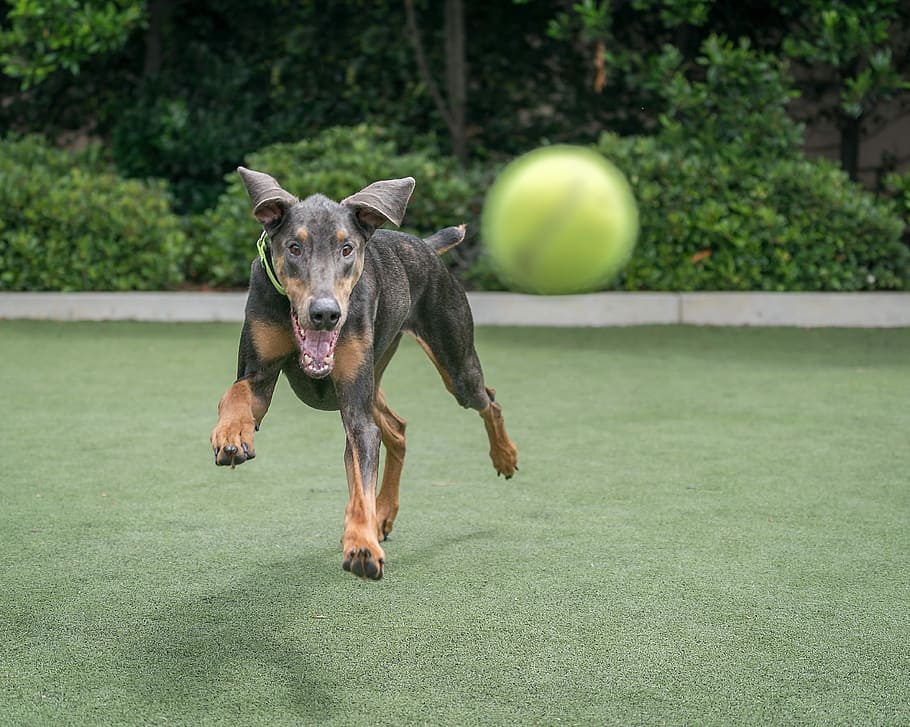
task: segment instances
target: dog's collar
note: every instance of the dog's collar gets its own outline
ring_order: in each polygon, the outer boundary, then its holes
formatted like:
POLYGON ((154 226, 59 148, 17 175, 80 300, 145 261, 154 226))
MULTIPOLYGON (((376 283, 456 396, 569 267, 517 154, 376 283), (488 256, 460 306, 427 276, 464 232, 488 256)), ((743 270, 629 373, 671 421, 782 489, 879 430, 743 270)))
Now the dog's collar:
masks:
POLYGON ((269 255, 267 255, 268 238, 266 232, 263 231, 257 243, 257 247, 261 263, 270 281, 279 294, 287 297, 287 292, 278 280, 269 255))

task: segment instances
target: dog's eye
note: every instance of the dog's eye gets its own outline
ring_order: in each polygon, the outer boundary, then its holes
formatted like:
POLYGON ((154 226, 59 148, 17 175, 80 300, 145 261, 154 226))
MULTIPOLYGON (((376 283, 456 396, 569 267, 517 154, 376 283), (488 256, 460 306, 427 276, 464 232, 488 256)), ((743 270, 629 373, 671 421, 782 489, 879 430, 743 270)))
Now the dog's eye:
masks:
POLYGON ((354 251, 354 247, 350 244, 345 244, 341 249, 341 253, 343 257, 348 258, 354 251))
POLYGON ((296 256, 300 256, 302 253, 302 248, 300 244, 296 243, 291 243, 288 247, 288 251, 291 255, 296 256))

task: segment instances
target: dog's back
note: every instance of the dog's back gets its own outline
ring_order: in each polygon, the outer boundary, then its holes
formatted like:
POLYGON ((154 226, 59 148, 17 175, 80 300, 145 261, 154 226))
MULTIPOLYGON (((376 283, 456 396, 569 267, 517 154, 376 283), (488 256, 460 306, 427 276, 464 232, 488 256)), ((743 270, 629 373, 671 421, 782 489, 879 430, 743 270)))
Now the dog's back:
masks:
POLYGON ((439 256, 462 241, 464 237, 464 226, 445 228, 424 239, 396 231, 380 229, 375 232, 366 250, 366 259, 363 274, 352 296, 352 304, 369 304, 376 299, 377 310, 374 333, 384 338, 404 329, 419 336, 428 322, 441 320, 454 313, 451 302, 453 298, 459 302, 457 315, 462 316, 467 308, 466 296, 461 286, 439 256))

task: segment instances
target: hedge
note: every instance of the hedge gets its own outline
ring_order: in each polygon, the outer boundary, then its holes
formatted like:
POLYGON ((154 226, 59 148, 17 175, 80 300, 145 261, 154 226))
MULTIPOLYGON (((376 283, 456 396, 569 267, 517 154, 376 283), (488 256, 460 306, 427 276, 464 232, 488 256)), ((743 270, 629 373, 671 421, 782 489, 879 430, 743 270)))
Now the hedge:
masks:
MULTIPOLYGON (((642 229, 638 245, 628 267, 612 287, 629 290, 778 290, 811 291, 896 290, 908 289, 908 250, 901 242, 902 222, 892 205, 861 189, 830 163, 808 160, 798 154, 777 157, 766 149, 758 155, 749 143, 717 143, 710 151, 656 137, 626 137, 604 134, 595 147, 627 173, 639 201, 642 229)), ((472 288, 504 289, 483 249, 478 235, 484 192, 503 164, 490 163, 462 168, 453 159, 440 155, 430 141, 415 141, 415 150, 402 154, 389 131, 373 126, 332 128, 307 141, 269 146, 247 158, 246 165, 271 173, 290 191, 302 196, 318 191, 338 200, 376 179, 412 175, 418 180, 405 222, 406 229, 420 235, 457 222, 468 222, 470 235, 460 249, 461 275, 472 288)), ((251 214, 248 199, 237 175, 232 174, 216 208, 202 215, 192 229, 202 231, 191 257, 190 271, 194 280, 217 286, 245 286, 259 228, 251 214)))
POLYGON ((725 290, 822 291, 892 290, 908 289, 908 249, 901 241, 903 224, 894 205, 863 190, 831 163, 806 159, 802 152, 803 132, 786 109, 795 94, 785 65, 779 59, 754 49, 745 38, 735 42, 713 35, 703 41, 696 63, 705 73, 686 73, 682 56, 670 47, 659 58, 667 78, 658 88, 666 107, 658 134, 645 138, 602 135, 596 147, 626 172, 636 192, 641 214, 641 236, 635 253, 617 284, 630 290, 725 290))
POLYGON ((640 205, 641 232, 636 251, 616 286, 629 290, 681 290, 846 291, 875 290, 906 290, 910 285, 910 253, 901 240, 904 225, 894 205, 863 190, 831 163, 801 158, 766 159, 757 171, 751 158, 738 160, 735 154, 692 155, 682 148, 668 148, 654 138, 620 138, 606 133, 596 147, 627 173, 640 205))
MULTIPOLYGON (((902 240, 903 218, 910 208, 907 177, 893 177, 891 199, 877 197, 855 185, 831 163, 807 160, 799 154, 754 153, 747 144, 733 142, 697 147, 660 137, 623 137, 604 133, 595 147, 626 172, 640 205, 641 233, 635 253, 613 289, 660 291, 733 290, 813 291, 910 290, 910 252, 902 240)), ((226 190, 214 208, 189 219, 176 216, 164 183, 122 179, 109 170, 97 146, 80 153, 57 150, 35 136, 0 141, 0 290, 148 290, 173 288, 185 283, 222 287, 245 287, 259 229, 237 174, 228 175, 226 190)), ((466 167, 439 153, 432 139, 413 139, 409 150, 401 150, 394 134, 373 125, 333 128, 300 143, 271 145, 244 159, 244 165, 271 173, 290 191, 302 197, 317 191, 339 200, 378 179, 413 175, 418 182, 403 228, 423 236, 449 224, 468 223, 467 241, 446 257, 471 288, 502 289, 478 236, 484 194, 504 162, 477 163, 466 167)))
POLYGON ((106 167, 96 147, 80 153, 54 149, 39 137, 8 138, 0 143, 0 290, 66 291, 85 290, 149 290, 173 288, 182 282, 182 263, 186 253, 186 240, 180 219, 172 213, 168 194, 164 183, 122 179, 106 167))

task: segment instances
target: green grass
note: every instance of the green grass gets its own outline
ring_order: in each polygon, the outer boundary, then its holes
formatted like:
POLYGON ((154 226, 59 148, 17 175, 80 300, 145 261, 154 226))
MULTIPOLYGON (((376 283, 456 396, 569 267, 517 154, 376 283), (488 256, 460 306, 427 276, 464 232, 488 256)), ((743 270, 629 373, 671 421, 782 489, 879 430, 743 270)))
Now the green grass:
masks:
POLYGON ((681 327, 592 330, 482 329, 477 345, 520 452, 520 473, 510 481, 495 478, 480 417, 457 407, 415 343, 405 344, 386 375, 388 402, 410 422, 401 511, 387 553, 386 579, 374 584, 342 572, 339 540, 346 495, 340 418, 302 407, 283 381, 257 441, 257 460, 234 470, 214 467, 208 441, 218 398, 233 378, 239 326, 1 322, 0 327, 0 431, 5 447, 0 472, 0 723, 6 725, 589 724, 908 724, 910 712, 910 331, 705 329, 681 327))

